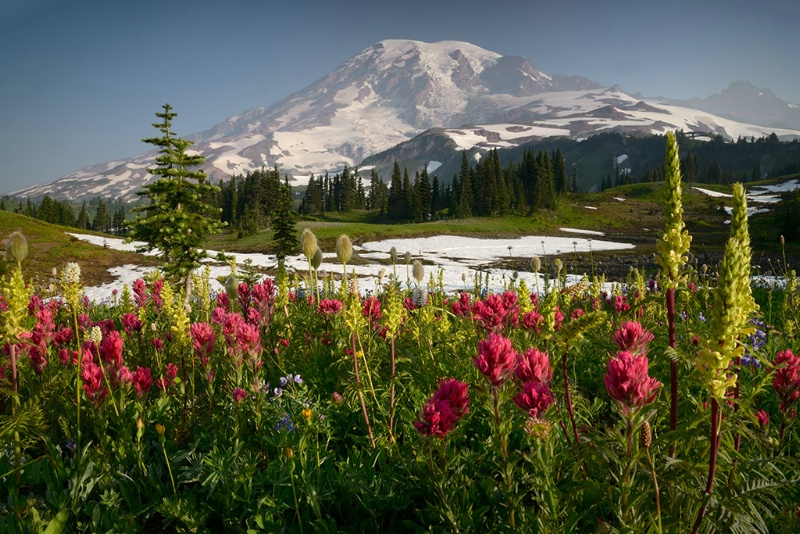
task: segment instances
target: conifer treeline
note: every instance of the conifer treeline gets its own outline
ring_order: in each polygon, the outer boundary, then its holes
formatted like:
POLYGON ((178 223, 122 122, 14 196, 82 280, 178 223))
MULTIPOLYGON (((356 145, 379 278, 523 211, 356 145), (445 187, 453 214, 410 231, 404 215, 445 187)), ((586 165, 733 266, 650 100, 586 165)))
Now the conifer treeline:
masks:
POLYGON ((553 152, 526 150, 521 163, 510 163, 503 169, 497 150, 492 150, 473 167, 464 151, 460 172, 448 183, 443 183, 435 173, 431 178, 426 168, 415 172, 412 180, 406 167, 402 172, 398 162, 394 163, 392 175, 388 185, 372 170, 370 191, 366 195, 358 172, 345 168, 342 173, 331 177, 327 174, 320 178, 311 177, 299 209, 304 214, 317 214, 329 211, 348 211, 352 209, 366 209, 374 211, 390 220, 400 222, 430 220, 446 216, 460 218, 475 216, 490 216, 511 213, 531 213, 541 208, 554 209, 560 196, 576 186, 574 175, 572 188, 560 150, 553 152))
MULTIPOLYGON (((41 200, 37 203, 27 199, 24 204, 21 199, 13 209, 13 212, 46 222, 79 229, 124 235, 127 231, 125 206, 121 203, 108 203, 102 198, 91 199, 89 205, 84 201, 76 215, 74 205, 68 201, 53 199, 48 195, 44 195, 41 200)), ((5 199, 0 202, 0 210, 5 210, 9 208, 5 199)))

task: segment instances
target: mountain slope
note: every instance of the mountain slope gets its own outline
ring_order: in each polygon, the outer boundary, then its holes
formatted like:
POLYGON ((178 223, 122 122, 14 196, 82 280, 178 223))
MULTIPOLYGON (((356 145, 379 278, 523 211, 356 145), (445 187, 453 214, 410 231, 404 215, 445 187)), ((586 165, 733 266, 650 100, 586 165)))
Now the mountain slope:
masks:
POLYGON ((800 105, 791 103, 779 98, 769 89, 756 87, 748 82, 739 80, 730 83, 728 87, 720 93, 712 95, 706 98, 693 98, 685 101, 673 100, 666 100, 671 104, 698 109, 724 117, 735 121, 746 122, 773 128, 794 129, 800 129, 800 105))
MULTIPOLYGON (((367 48, 318 81, 272 106, 255 108, 204 131, 187 137, 196 142, 192 149, 206 156, 205 170, 213 180, 272 166, 293 176, 296 184, 304 184, 309 175, 358 165, 370 156, 400 144, 431 128, 443 128, 459 148, 505 146, 553 136, 583 138, 604 131, 630 131, 642 133, 662 133, 668 129, 716 133, 732 139, 744 133, 759 137, 769 134, 772 129, 739 124, 712 115, 673 106, 643 102, 623 92, 618 86, 606 90, 586 78, 548 75, 537 70, 527 58, 503 56, 468 43, 453 41, 433 43, 405 40, 385 40, 367 48)), ((145 170, 153 163, 154 153, 150 152, 125 160, 100 164, 76 171, 53 183, 15 192, 26 197, 48 194, 55 198, 76 199, 91 195, 134 200, 135 191, 153 179, 145 170)), ((775 133, 783 137, 800 136, 800 131, 782 130, 775 133)))

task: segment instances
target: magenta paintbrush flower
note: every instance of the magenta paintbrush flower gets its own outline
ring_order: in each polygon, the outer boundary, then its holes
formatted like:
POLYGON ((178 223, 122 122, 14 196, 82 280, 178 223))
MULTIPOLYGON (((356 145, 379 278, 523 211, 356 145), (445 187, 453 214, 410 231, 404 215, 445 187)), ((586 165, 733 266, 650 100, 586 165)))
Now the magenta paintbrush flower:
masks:
POLYGON ((800 357, 794 355, 789 349, 776 353, 776 358, 774 363, 775 371, 773 378, 773 388, 779 397, 781 411, 786 412, 800 397, 800 357))
POLYGON ((643 355, 634 355, 628 351, 619 351, 617 355, 609 360, 607 364, 607 372, 604 377, 605 386, 609 396, 619 403, 625 415, 633 413, 643 406, 654 401, 659 391, 660 383, 654 378, 648 376, 648 358, 643 355))
POLYGON ((646 353, 645 346, 654 339, 654 335, 643 327, 639 322, 629 321, 621 324, 613 336, 615 343, 619 346, 621 351, 628 351, 635 355, 642 355, 646 353))
POLYGON ((101 358, 103 361, 117 368, 121 367, 123 363, 123 340, 118 331, 112 330, 103 338, 99 346, 99 350, 101 358))
POLYGON ((152 377, 150 368, 144 368, 140 366, 136 370, 132 372, 132 383, 138 398, 142 398, 150 389, 152 386, 152 377))
POLYGON ((213 353, 216 339, 216 335, 212 327, 207 323, 193 323, 190 327, 190 331, 195 355, 201 358, 206 357, 213 353))
POLYGON ((540 417, 555 400, 548 385, 545 383, 533 381, 528 381, 524 383, 522 390, 512 400, 518 407, 527 412, 530 417, 535 419, 540 417))
POLYGON ((338 315, 342 311, 343 307, 342 302, 337 299, 324 299, 320 301, 318 308, 320 312, 321 312, 326 316, 334 315, 338 315))
POLYGON ((517 354, 509 340, 501 335, 491 333, 486 340, 480 341, 478 345, 478 355, 472 360, 486 380, 493 386, 498 387, 505 383, 514 371, 517 364, 517 354))
POLYGON ((517 366, 515 370, 515 374, 522 383, 530 381, 548 384, 552 378, 552 369, 549 361, 549 357, 546 351, 540 351, 535 348, 530 348, 522 355, 517 355, 517 366))
POLYGON ((440 380, 439 388, 427 402, 420 417, 414 424, 415 428, 423 435, 436 437, 441 439, 451 432, 460 419, 468 413, 469 401, 467 384, 452 378, 440 380))

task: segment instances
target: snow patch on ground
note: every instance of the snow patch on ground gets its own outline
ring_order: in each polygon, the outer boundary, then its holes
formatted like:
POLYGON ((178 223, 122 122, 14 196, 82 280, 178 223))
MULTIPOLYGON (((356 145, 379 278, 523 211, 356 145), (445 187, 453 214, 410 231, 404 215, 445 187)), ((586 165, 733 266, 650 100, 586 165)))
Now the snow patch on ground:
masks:
MULTIPOLYGON (((499 291, 513 274, 510 270, 488 266, 502 259, 544 257, 579 252, 632 249, 632 244, 577 237, 529 236, 505 239, 488 239, 445 235, 421 238, 393 239, 367 242, 353 248, 357 254, 371 263, 347 267, 349 272, 354 272, 359 278, 360 291, 375 289, 380 271, 386 276, 395 272, 401 284, 414 284, 409 275, 410 267, 401 262, 393 268, 388 254, 393 246, 401 257, 408 251, 414 260, 419 259, 425 264, 426 280, 431 272, 438 278, 440 268, 446 291, 458 291, 472 286, 477 272, 490 277, 489 288, 499 291)), ((153 269, 130 264, 108 269, 116 281, 84 290, 91 300, 100 301, 110 299, 113 290, 120 290, 153 269)), ((70 233, 80 240, 118 250, 131 251, 143 243, 125 243, 123 239, 70 233)), ((278 264, 275 255, 234 253, 238 265, 242 266, 249 259, 254 267, 273 268, 278 264)), ((227 276, 230 272, 228 264, 211 260, 207 264, 211 271, 212 289, 218 291, 222 289, 214 278, 227 276)), ((342 274, 342 267, 335 255, 324 254, 319 274, 328 273, 342 274)), ((291 272, 306 273, 307 259, 302 255, 286 257, 286 268, 291 272)), ((530 272, 519 272, 518 280, 524 279, 530 288, 543 287, 543 277, 530 272)), ((208 255, 215 256, 218 252, 209 250, 208 255)))
POLYGON ((563 227, 559 229, 564 232, 573 233, 593 235, 603 236, 604 234, 603 232, 588 230, 568 228, 563 228, 563 227))

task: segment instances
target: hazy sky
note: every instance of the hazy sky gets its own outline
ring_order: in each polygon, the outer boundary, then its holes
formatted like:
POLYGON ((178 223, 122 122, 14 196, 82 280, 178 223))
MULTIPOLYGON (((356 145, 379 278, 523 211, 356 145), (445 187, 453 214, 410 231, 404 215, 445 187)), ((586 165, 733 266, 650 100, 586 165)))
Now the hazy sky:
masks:
POLYGON ((270 105, 317 80, 371 44, 389 38, 466 41, 500 54, 524 56, 546 74, 580 75, 605 85, 619 84, 626 92, 676 98, 705 97, 723 90, 732 81, 741 79, 774 91, 778 97, 800 104, 800 55, 797 51, 797 36, 800 29, 800 3, 795 0, 638 0, 634 1, 572 0, 392 0, 289 0, 1 0, 0 5, 0 193, 55 179, 86 166, 127 157, 149 150, 140 140, 158 133, 151 125, 162 104, 168 101, 179 115, 174 124, 181 137, 207 129, 250 108, 270 105))

